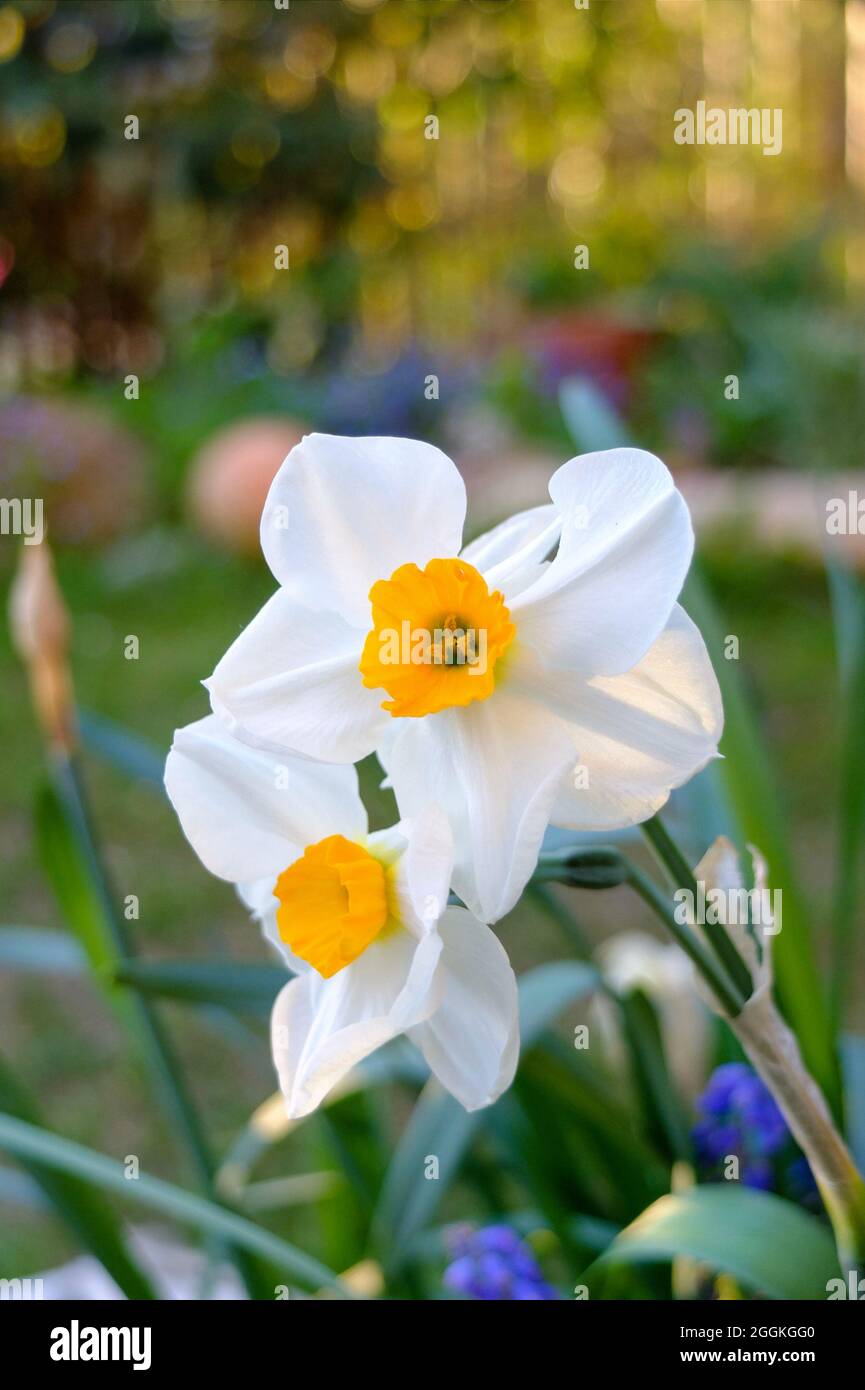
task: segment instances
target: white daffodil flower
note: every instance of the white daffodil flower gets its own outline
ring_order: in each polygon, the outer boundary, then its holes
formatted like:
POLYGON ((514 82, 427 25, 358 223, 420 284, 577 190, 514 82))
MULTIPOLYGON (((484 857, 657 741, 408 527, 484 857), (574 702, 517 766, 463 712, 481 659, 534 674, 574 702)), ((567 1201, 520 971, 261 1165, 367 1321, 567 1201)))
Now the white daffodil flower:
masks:
POLYGON ((442 1084, 469 1110, 490 1104, 512 1083, 519 1047, 516 981, 505 952, 495 935, 464 908, 447 906, 454 849, 445 814, 432 805, 413 821, 370 835, 354 768, 293 758, 279 760, 234 740, 222 721, 212 715, 177 731, 166 764, 165 785, 187 838, 208 870, 236 885, 296 974, 278 995, 272 1017, 273 1057, 290 1117, 307 1115, 355 1064, 402 1032, 415 1043, 442 1084))
POLYGON ((676 601, 692 557, 693 535, 687 508, 666 467, 654 456, 630 448, 586 455, 563 464, 550 481, 551 503, 514 516, 461 550, 466 491, 455 465, 435 447, 411 440, 310 435, 292 450, 273 483, 262 518, 263 552, 281 587, 232 645, 207 683, 215 711, 249 744, 336 762, 357 760, 376 750, 390 777, 402 816, 415 816, 431 801, 443 806, 455 833, 454 889, 478 918, 494 922, 513 906, 533 870, 547 823, 576 830, 609 830, 644 821, 715 754, 723 720, 718 686, 700 633, 676 601))

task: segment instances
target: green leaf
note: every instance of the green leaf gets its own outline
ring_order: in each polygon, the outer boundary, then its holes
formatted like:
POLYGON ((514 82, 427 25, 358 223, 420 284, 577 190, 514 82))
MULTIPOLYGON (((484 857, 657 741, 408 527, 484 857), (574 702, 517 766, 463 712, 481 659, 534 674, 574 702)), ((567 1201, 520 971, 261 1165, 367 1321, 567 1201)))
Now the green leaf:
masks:
POLYGON ((745 1286, 768 1297, 781 1300, 826 1299, 828 1281, 840 1275, 834 1243, 827 1226, 789 1202, 771 1194, 729 1184, 698 1186, 684 1193, 664 1196, 655 1202, 621 1233, 581 1279, 590 1285, 605 1265, 661 1262, 684 1256, 708 1265, 712 1270, 731 1274, 745 1286))
POLYGON ((845 1034, 841 1041, 841 1053, 845 1087, 845 1110, 847 1135, 851 1149, 861 1172, 865 1172, 865 1037, 853 1034, 845 1034))
POLYGON ((341 1172, 329 1170, 281 1177, 250 1184, 244 1191, 242 1201, 243 1208, 249 1212, 261 1212, 319 1203, 323 1199, 330 1198, 345 1187, 345 1176, 341 1172))
MULTIPOLYGON (((51 764, 51 777, 39 791, 36 814, 37 843, 44 868, 65 916, 81 942, 94 975, 135 1042, 145 1062, 171 1128, 183 1143, 199 1188, 209 1197, 214 1196, 214 1162, 196 1109, 168 1035, 150 1000, 143 993, 133 992, 116 981, 120 967, 131 960, 133 953, 128 927, 118 911, 89 814, 80 775, 75 761, 60 759, 51 764)), ((266 1271, 260 1271, 245 1253, 237 1252, 235 1260, 252 1298, 270 1282, 266 1271)))
POLYGON ((86 968, 86 958, 77 940, 67 932, 45 928, 12 926, 0 927, 0 968, 34 972, 38 973, 81 974, 86 968))
POLYGON ((311 1289, 329 1288, 341 1296, 350 1297, 349 1292, 333 1271, 284 1240, 240 1215, 164 1180, 141 1172, 136 1180, 127 1179, 123 1164, 44 1129, 0 1113, 0 1149, 65 1175, 70 1175, 113 1192, 246 1250, 271 1262, 284 1275, 311 1289))
POLYGON ((586 452, 627 446, 630 442, 626 428, 597 387, 586 378, 575 377, 562 382, 559 391, 559 404, 570 434, 577 448, 586 452))
POLYGON ((116 909, 89 820, 76 770, 71 763, 60 762, 52 768, 53 778, 42 786, 38 795, 36 817, 37 841, 44 868, 66 918, 81 942, 95 978, 129 1030, 148 1065, 173 1129, 182 1135, 202 1186, 209 1188, 213 1170, 207 1146, 168 1038, 146 997, 126 992, 116 981, 120 966, 131 959, 132 953, 126 925, 116 909))
POLYGON ((833 937, 832 993, 836 1019, 842 1019, 849 985, 855 976, 854 933, 861 876, 862 849, 865 838, 865 657, 865 586, 859 578, 840 566, 828 565, 828 573, 839 662, 842 736, 839 754, 840 795, 837 857, 832 921, 833 937))
POLYGON ((799 1040, 804 1059, 837 1116, 841 1113, 840 1073, 828 1001, 820 982, 809 913, 786 833, 782 804, 767 752, 766 739, 754 719, 735 662, 723 659, 724 632, 707 588, 693 569, 687 581, 683 603, 703 634, 721 688, 726 722, 720 748, 724 756, 720 770, 738 825, 729 832, 742 852, 747 842, 758 847, 767 860, 770 886, 784 890, 783 930, 774 938, 773 957, 776 985, 782 1009, 799 1040))
POLYGON ((641 1100, 647 1133, 671 1162, 677 1159, 692 1161, 692 1147, 686 1115, 668 1068, 661 1030, 654 1005, 644 991, 635 989, 617 998, 622 1020, 624 1037, 629 1051, 637 1094, 641 1100))
MULTIPOLYGON (((785 830, 781 802, 767 754, 765 740, 753 716, 734 662, 723 659, 724 633, 706 586, 693 567, 684 591, 683 604, 704 635, 722 692, 725 714, 720 775, 737 823, 726 831, 742 851, 747 841, 759 847, 768 862, 770 883, 784 891, 784 929, 774 942, 775 974, 781 1005, 799 1040, 805 1060, 837 1116, 841 1114, 841 1082, 828 1001, 821 989, 808 910, 797 877, 785 830)), ((593 450, 633 444, 626 429, 596 388, 584 380, 564 386, 559 397, 564 418, 578 447, 593 450)))
MULTIPOLYGON (((118 1286, 131 1299, 153 1299, 155 1295, 149 1281, 127 1249, 119 1224, 110 1208, 84 1177, 58 1171, 39 1161, 38 1155, 19 1155, 23 1166, 48 1199, 58 1215, 82 1243, 102 1264, 118 1286)), ((0 1121, 23 1122, 30 1126, 39 1124, 39 1115, 34 1102, 21 1086, 11 1068, 0 1057, 0 1109, 8 1113, 0 1116, 0 1121)))
POLYGON ((112 904, 96 858, 93 844, 72 786, 72 774, 64 767, 55 768, 55 779, 44 783, 38 792, 35 812, 37 846, 43 866, 65 918, 80 942, 97 982, 108 993, 115 1008, 129 1020, 129 1013, 120 993, 112 990, 111 981, 115 965, 126 952, 123 929, 112 904))
MULTIPOLYGON (((374 1234, 391 1272, 399 1267, 412 1240, 431 1220, 439 1202, 457 1174, 470 1139, 488 1112, 480 1111, 469 1113, 432 1078, 424 1087, 385 1176, 373 1223, 374 1234), (425 1181, 423 1164, 428 1154, 435 1154, 439 1161, 439 1180, 425 1181)), ((519 981, 521 1050, 526 1052, 550 1023, 568 1005, 589 993, 598 983, 597 971, 582 962, 558 962, 542 965, 524 975, 519 981)))
POLYGON ((600 978, 596 968, 583 962, 562 961, 543 964, 525 973, 519 980, 519 1000, 521 1051, 526 1052, 540 1037, 543 1032, 567 1006, 588 995, 598 986, 600 978))
POLYGON ((385 1266, 391 1273, 398 1269, 411 1240, 431 1219, 442 1197, 455 1178, 469 1141, 480 1123, 477 1112, 468 1113, 432 1078, 423 1089, 386 1174, 373 1222, 374 1239, 383 1253, 385 1266), (424 1164, 429 1154, 435 1155, 439 1164, 437 1181, 425 1181, 424 1164))
POLYGON ((318 1110, 297 1119, 289 1119, 281 1092, 275 1093, 259 1104, 224 1154, 216 1176, 217 1191, 228 1200, 242 1205, 256 1165, 271 1148, 303 1125, 320 1123, 328 1110, 350 1095, 396 1081, 417 1085, 428 1078, 428 1069, 419 1053, 402 1037, 387 1044, 355 1067, 324 1098, 318 1110))
MULTIPOLYGON (((535 1168, 544 1167, 546 1181, 551 1174, 564 1188, 577 1192, 579 1204, 624 1224, 669 1187, 669 1165, 639 1131, 626 1098, 617 1096, 614 1081, 584 1054, 552 1036, 523 1060, 515 1085, 523 1109, 535 1125, 540 1143, 535 1144, 533 1165, 526 1164, 523 1144, 511 1145, 530 1186, 535 1186, 535 1168), (550 1129, 558 1129, 562 1135, 559 1147, 547 1145, 550 1129)), ((500 1107, 494 1107, 489 1123, 496 1123, 500 1107)))
POLYGON ((0 1203, 9 1204, 18 1209, 19 1215, 27 1208, 44 1212, 50 1209, 50 1202, 37 1180, 26 1173, 9 1167, 0 1167, 0 1203))
POLYGON ((154 962, 131 959, 118 964, 114 972, 114 979, 146 994, 194 1004, 213 1005, 269 1017, 275 997, 291 976, 286 969, 277 965, 221 961, 174 960, 167 962, 154 962))
POLYGON ((120 771, 138 781, 148 783, 164 795, 164 777, 165 755, 142 738, 111 720, 82 710, 79 714, 79 727, 83 745, 89 751, 95 753, 120 771))

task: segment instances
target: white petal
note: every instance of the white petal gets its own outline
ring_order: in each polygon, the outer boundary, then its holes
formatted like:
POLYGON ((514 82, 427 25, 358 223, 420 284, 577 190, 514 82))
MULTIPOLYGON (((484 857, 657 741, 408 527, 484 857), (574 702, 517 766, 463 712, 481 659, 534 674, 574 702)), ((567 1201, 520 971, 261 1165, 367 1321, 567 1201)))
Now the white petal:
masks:
POLYGON ((243 903, 259 921, 266 937, 275 945, 279 944, 275 937, 277 900, 273 894, 274 880, 271 874, 263 878, 237 883, 237 893, 243 903))
POLYGON ((441 962, 445 988, 440 1006, 428 1020, 410 1030, 409 1037, 422 1051, 428 1064, 443 1085, 470 1111, 491 1104, 512 1082, 519 1056, 519 1024, 517 983, 505 950, 492 931, 462 909, 449 908, 438 928, 445 944, 441 962))
POLYGON ((259 924, 265 939, 283 961, 292 974, 298 975, 307 973, 313 967, 295 955, 281 937, 277 921, 278 901, 274 894, 274 877, 270 876, 266 878, 238 884, 237 891, 241 900, 259 924))
POLYGON ((715 755, 723 727, 723 709, 717 681, 701 635, 684 610, 676 604, 667 627, 640 663, 623 676, 597 677, 587 683, 571 673, 546 672, 537 664, 514 672, 513 678, 568 721, 576 756, 575 767, 564 780, 552 812, 552 823, 571 829, 596 830, 621 828, 645 820, 665 803, 671 790, 687 781, 715 755))
POLYGON ((371 752, 390 718, 381 708, 381 694, 364 688, 358 666, 363 637, 335 613, 312 612, 281 590, 270 599, 230 647, 206 683, 214 710, 226 721, 237 738, 261 747, 290 750, 305 756, 336 762, 356 762, 371 752))
POLYGON ((562 519, 562 533, 558 553, 541 577, 512 601, 511 612, 521 642, 534 646, 547 664, 582 672, 585 676, 618 674, 633 667, 664 628, 686 575, 693 548, 693 534, 687 508, 667 468, 653 455, 632 449, 620 449, 577 457, 556 471, 549 488, 562 519))
POLYGON ((369 591, 376 580, 389 578, 398 566, 412 561, 422 568, 431 558, 453 556, 459 552, 466 504, 464 483, 453 463, 439 449, 422 442, 396 438, 348 438, 315 434, 306 437, 288 455, 271 487, 262 518, 261 535, 263 551, 276 578, 295 597, 316 610, 335 610, 350 622, 367 631, 370 625, 369 591))
POLYGON ((518 592, 525 584, 538 578, 542 571, 542 563, 558 544, 561 530, 560 514, 554 505, 546 504, 514 515, 476 539, 464 548, 461 556, 482 573, 490 590, 501 589, 507 598, 518 592))
POLYGON ((574 764, 574 746, 562 721, 531 699, 498 689, 490 699, 419 720, 402 720, 407 727, 399 732, 384 756, 402 815, 411 817, 433 800, 444 808, 453 829, 455 844, 454 889, 477 917, 484 921, 495 921, 512 908, 533 871, 557 787, 566 768, 574 764))
POLYGON ((312 970, 290 982, 275 1000, 270 1033, 274 1061, 289 1115, 296 1118, 314 1111, 329 1091, 353 1066, 392 1038, 423 1021, 439 1005, 442 988, 439 965, 443 942, 435 931, 420 939, 400 930, 383 941, 376 941, 353 962, 327 981, 312 970))
POLYGON ((280 874, 309 844, 335 832, 357 839, 366 833, 366 816, 359 794, 354 767, 317 764, 305 759, 278 756, 251 748, 234 738, 219 717, 212 715, 176 731, 166 764, 165 786, 185 833, 202 862, 214 874, 235 883, 280 874))
POLYGON ((454 845, 450 824, 443 810, 437 804, 429 804, 414 818, 401 821, 398 828, 405 837, 405 849, 396 867, 396 883, 403 920, 418 935, 430 929, 447 909, 454 859, 454 845))

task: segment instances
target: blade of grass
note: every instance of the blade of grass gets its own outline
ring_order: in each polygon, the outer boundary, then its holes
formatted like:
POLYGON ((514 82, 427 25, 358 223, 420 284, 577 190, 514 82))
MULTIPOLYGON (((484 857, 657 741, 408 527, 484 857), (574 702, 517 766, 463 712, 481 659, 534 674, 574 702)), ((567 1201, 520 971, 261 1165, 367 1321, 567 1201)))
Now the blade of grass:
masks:
POLYGON ((81 974, 87 969, 86 957, 75 937, 66 931, 33 927, 5 926, 0 929, 0 968, 40 973, 81 974))
MULTIPOLYGON (((19 1155, 21 1163, 48 1199, 56 1212, 83 1245, 91 1251, 129 1299, 151 1300, 156 1297, 150 1282, 129 1252, 120 1227, 112 1211, 92 1184, 81 1177, 53 1169, 32 1156, 19 1155)), ((36 1105, 5 1061, 0 1056, 0 1108, 10 1117, 37 1127, 42 1125, 36 1105)))
POLYGON ((37 803, 37 839, 45 869, 66 918, 79 937, 95 977, 134 1034, 156 1084, 157 1092, 175 1133, 180 1132, 199 1181, 205 1184, 211 1179, 211 1164, 204 1136, 168 1039, 147 998, 119 989, 113 982, 120 965, 132 957, 132 946, 124 920, 116 908, 95 841, 83 797, 79 776, 71 761, 54 762, 52 780, 43 787, 37 803))
MULTIPOLYGON (((388 1169, 378 1200, 373 1226, 376 1242, 391 1273, 398 1269, 410 1241, 429 1220, 458 1171, 471 1137, 490 1112, 467 1112, 431 1078, 421 1094, 388 1169), (439 1180, 424 1180, 424 1162, 431 1153, 439 1159, 439 1180)), ((554 962, 537 967, 519 980, 521 1049, 526 1052, 558 1014, 569 1004, 589 993, 598 983, 597 971, 580 962, 554 962)))
POLYGON ((115 969, 113 978, 121 984, 129 985, 149 996, 188 1003, 222 1007, 269 1018, 275 997, 290 976, 287 970, 277 965, 255 964, 239 961, 176 960, 155 962, 130 959, 120 963, 115 969))
POLYGON ((135 1181, 129 1180, 121 1163, 49 1131, 6 1114, 0 1114, 0 1147, 9 1153, 114 1192, 243 1249, 268 1261, 281 1273, 312 1289, 328 1288, 343 1298, 352 1296, 334 1272, 286 1241, 238 1214, 207 1199, 154 1176, 142 1172, 135 1181))
POLYGON ((857 902, 862 879, 861 868, 862 849, 865 838, 865 586, 859 578, 837 565, 829 564, 828 573, 839 665, 841 705, 839 764, 840 793, 838 815, 838 835, 832 920, 833 948, 832 981, 832 1004, 836 1025, 843 1020, 849 985, 856 976, 856 963, 853 957, 857 902))
POLYGON ((776 984, 781 1007, 798 1038, 808 1068, 821 1087, 836 1117, 843 1113, 840 1072, 827 996, 820 983, 809 914, 786 834, 781 803, 766 750, 766 742, 754 718, 734 662, 724 659, 724 636, 708 587, 693 568, 685 587, 684 605, 702 632, 721 687, 725 713, 725 728, 720 748, 724 756, 720 768, 738 825, 736 834, 743 864, 751 861, 744 851, 747 842, 757 845, 767 860, 770 885, 783 889, 784 898, 783 929, 774 940, 773 955, 776 984))
MULTIPOLYGON (((558 1167, 570 1188, 576 1180, 581 1189, 578 1199, 581 1207, 598 1215, 627 1221, 668 1188, 669 1165, 644 1134, 640 1133, 625 1097, 616 1096, 614 1079, 582 1053, 567 1045, 561 1038, 551 1035, 527 1057, 518 1077, 521 1086, 529 1086, 542 1098, 549 1112, 567 1117, 567 1150, 561 1155, 550 1155, 548 1166, 558 1167)), ((538 1162, 544 1162, 542 1151, 538 1151, 538 1162)))
POLYGON ((135 780, 147 784, 164 796, 164 754, 138 735, 109 719, 80 709, 78 715, 79 730, 84 747, 135 780))
POLYGON ((693 1151, 685 1111, 669 1071, 657 1014, 648 996, 642 990, 636 989, 616 999, 622 1018, 624 1035, 631 1058, 637 1092, 640 1097, 649 1136, 671 1163, 676 1160, 693 1161, 693 1151))
MULTIPOLYGON (((37 841, 43 865, 65 917, 75 931, 87 955, 93 974, 136 1042, 153 1082, 155 1092, 173 1132, 180 1137, 200 1191, 213 1198, 215 1166, 198 1116, 167 1033, 149 998, 114 983, 118 968, 133 957, 133 945, 125 922, 117 909, 91 820, 78 767, 72 759, 57 756, 50 764, 50 779, 43 785, 37 801, 36 820, 37 841)), ((252 1297, 267 1296, 272 1284, 268 1270, 259 1270, 246 1254, 238 1253, 235 1261, 252 1297)))

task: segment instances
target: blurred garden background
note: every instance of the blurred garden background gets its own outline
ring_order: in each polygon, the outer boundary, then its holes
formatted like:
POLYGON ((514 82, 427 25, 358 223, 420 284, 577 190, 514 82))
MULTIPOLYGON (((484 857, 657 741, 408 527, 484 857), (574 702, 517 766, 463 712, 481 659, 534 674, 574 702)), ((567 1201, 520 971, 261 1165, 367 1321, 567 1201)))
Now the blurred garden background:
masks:
MULTIPOLYGON (((214 960, 273 965, 232 891, 202 871, 157 783, 174 728, 207 712, 202 679, 274 587, 257 547, 257 520, 270 477, 302 432, 411 435, 441 444, 466 476, 472 534, 545 497, 549 474, 572 453, 629 441, 657 452, 674 471, 696 517, 701 573, 691 608, 718 659, 731 727, 725 763, 674 800, 669 816, 694 864, 722 829, 760 841, 777 873, 793 865, 822 1003, 793 998, 810 959, 787 967, 781 1001, 814 1031, 809 1062, 820 1056, 823 1013, 835 1039, 865 1031, 860 904, 849 886, 862 856, 864 535, 827 536, 825 500, 865 486, 865 2, 856 0, 557 0, 213 0, 0 0, 0 494, 41 498, 73 633, 71 655, 90 804, 119 902, 136 894, 141 915, 127 924, 147 962, 214 960), (676 145, 673 112, 699 102, 783 111, 783 147, 676 145), (738 637, 738 659, 724 663, 723 640, 738 637)), ((634 1004, 622 1042, 608 1017, 599 1051, 579 1055, 568 1040, 599 1005, 569 998, 492 1119, 461 1135, 435 1210, 411 1216, 411 1189, 392 1168, 422 1077, 408 1069, 341 1100, 290 1133, 271 1116, 244 1130, 275 1087, 261 1007, 151 996, 171 1035, 218 1166, 223 1196, 338 1272, 368 1261, 390 1219, 412 1235, 390 1284, 369 1264, 359 1288, 438 1298, 448 1222, 507 1223, 529 1235, 561 1297, 618 1230, 671 1187, 714 1065, 741 1061, 727 1036, 704 1020, 687 981, 638 944, 609 946, 621 933, 656 933, 646 909, 622 886, 602 893, 544 889, 501 925, 517 973, 580 957, 634 1004), (658 1093, 627 1049, 644 1025, 652 1054, 673 1076, 679 1120, 658 1114, 658 1093)), ((124 988, 91 976, 62 909, 32 813, 45 761, 25 674, 4 624, 0 639, 0 1059, 58 1134, 183 1184, 184 1149, 151 1093, 146 1066, 111 1002, 124 988)), ((82 1246, 26 1171, 0 1164, 0 1275, 38 1273, 78 1255, 82 1246)), ((724 1296, 722 1284, 668 1265, 618 1274, 622 1296, 724 1296)), ((1 535, 0 586, 9 591, 21 544, 1 535)), ((371 766, 363 783, 382 821, 392 810, 371 766)), ((777 1180, 773 1189, 813 1214, 808 1191, 777 1180)), ((844 1044, 848 1083, 863 1057, 856 1040, 844 1044)), ((842 1092, 834 1051, 820 1082, 842 1092)))

